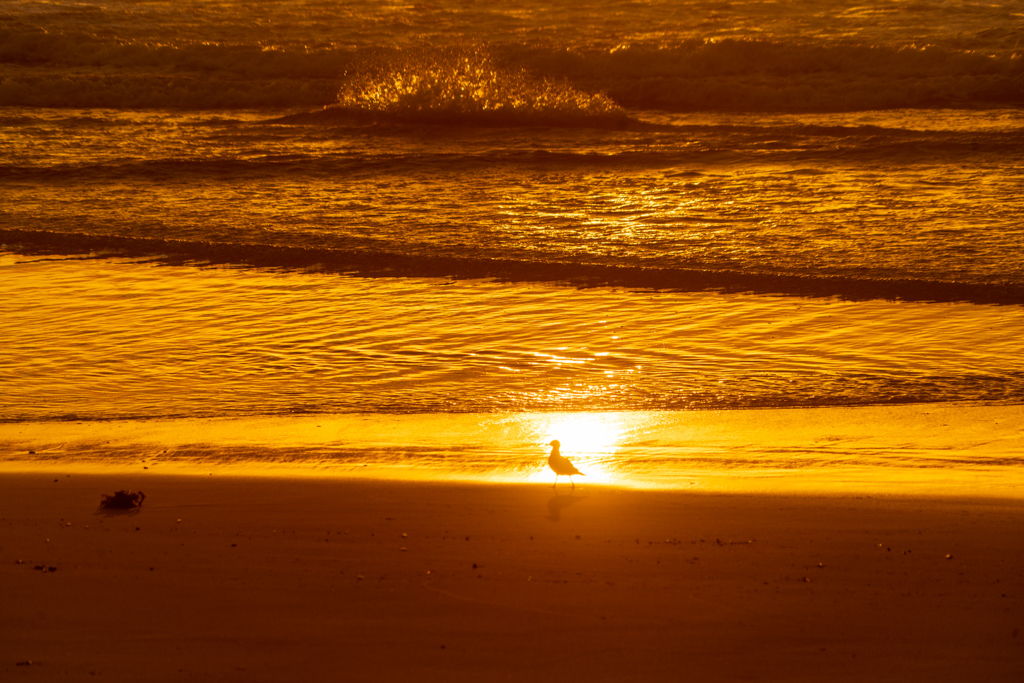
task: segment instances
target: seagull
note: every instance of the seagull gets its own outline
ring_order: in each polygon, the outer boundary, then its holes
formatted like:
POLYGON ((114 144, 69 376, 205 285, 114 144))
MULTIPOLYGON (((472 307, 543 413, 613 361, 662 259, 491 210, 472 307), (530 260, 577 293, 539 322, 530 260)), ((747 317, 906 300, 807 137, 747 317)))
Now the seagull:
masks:
POLYGON ((564 475, 569 476, 572 487, 574 490, 574 484, 572 480, 572 475, 586 475, 581 472, 566 458, 560 454, 560 442, 557 440, 552 440, 549 445, 553 448, 547 462, 556 475, 555 483, 553 487, 557 484, 558 477, 564 475))

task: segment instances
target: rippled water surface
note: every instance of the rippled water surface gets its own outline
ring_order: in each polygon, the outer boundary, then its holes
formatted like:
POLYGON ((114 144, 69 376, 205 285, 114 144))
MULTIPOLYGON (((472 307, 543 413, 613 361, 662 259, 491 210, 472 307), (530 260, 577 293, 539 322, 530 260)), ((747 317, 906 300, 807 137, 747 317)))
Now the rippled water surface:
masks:
MULTIPOLYGON (((1020 217, 1024 165, 1023 118, 1010 111, 975 113, 949 111, 863 115, 727 116, 711 125, 707 117, 660 116, 661 129, 642 132, 566 129, 461 129, 399 126, 267 124, 266 114, 234 117, 103 112, 19 114, 0 141, 7 160, 0 176, 8 202, 0 212, 0 227, 196 242, 200 240, 427 257, 513 260, 518 262, 594 264, 634 269, 635 284, 646 284, 637 268, 699 269, 803 275, 822 277, 911 278, 979 283, 1024 282, 1018 250, 1024 238, 1020 217), (109 141, 128 135, 131 140, 122 146, 109 141)), ((196 258, 207 256, 199 245, 190 248, 196 258)))
POLYGON ((460 412, 808 406, 958 400, 1018 400, 1024 389, 1024 357, 1019 353, 1024 317, 1021 307, 960 304, 905 304, 741 295, 689 294, 392 278, 369 279, 325 274, 162 266, 119 260, 34 259, 4 256, 0 286, 0 314, 7 323, 0 330, 5 387, 0 412, 7 420, 184 416, 308 412, 460 412))

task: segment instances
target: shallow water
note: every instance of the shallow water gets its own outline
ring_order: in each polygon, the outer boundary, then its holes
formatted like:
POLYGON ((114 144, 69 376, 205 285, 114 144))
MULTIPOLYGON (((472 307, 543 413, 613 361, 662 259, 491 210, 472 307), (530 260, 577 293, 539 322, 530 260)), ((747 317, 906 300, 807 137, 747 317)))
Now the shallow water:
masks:
POLYGON ((7 323, 0 331, 5 388, 0 404, 4 420, 51 420, 353 412, 390 413, 733 408, 978 400, 1017 401, 1024 391, 1023 308, 964 304, 920 304, 727 294, 648 292, 405 278, 374 278, 227 268, 171 267, 120 259, 29 258, 9 255, 0 261, 0 315, 7 323))
POLYGON ((279 417, 0 424, 0 471, 45 471, 61 476, 77 472, 113 472, 142 478, 170 474, 231 476, 350 477, 556 485, 554 474, 546 467, 547 443, 555 434, 568 446, 562 450, 584 474, 556 483, 587 495, 595 486, 668 489, 710 493, 729 492, 831 495, 961 496, 1018 499, 1024 494, 1022 408, 930 404, 907 406, 781 410, 452 413, 401 415, 362 414, 279 417))

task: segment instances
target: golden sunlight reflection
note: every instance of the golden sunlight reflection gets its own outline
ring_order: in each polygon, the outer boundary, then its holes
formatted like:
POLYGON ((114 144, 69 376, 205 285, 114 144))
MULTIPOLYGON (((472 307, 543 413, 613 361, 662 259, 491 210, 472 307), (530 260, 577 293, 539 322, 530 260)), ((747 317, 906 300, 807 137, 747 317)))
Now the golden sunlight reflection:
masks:
POLYGON ((550 450, 550 442, 557 439, 561 445, 561 454, 570 460, 586 477, 578 481, 607 484, 616 482, 616 456, 625 439, 633 430, 628 413, 610 413, 560 413, 523 415, 520 419, 526 436, 538 445, 538 469, 529 475, 529 481, 554 481, 555 476, 546 465, 546 458, 550 450))
MULTIPOLYGON (((915 491, 927 495, 981 495, 1020 500, 1024 487, 1019 455, 1024 451, 1024 406, 917 405, 805 410, 661 411, 487 414, 353 414, 119 421, 0 423, 0 473, 52 469, 60 473, 117 471, 152 477, 164 474, 337 477, 423 481, 523 483, 550 490, 556 476, 547 463, 552 439, 560 440, 562 454, 587 475, 574 480, 577 489, 590 484, 689 491, 858 493, 915 491), (992 437, 978 440, 979 430, 987 430, 992 437)), ((567 494, 571 487, 563 475, 556 491, 567 494)))

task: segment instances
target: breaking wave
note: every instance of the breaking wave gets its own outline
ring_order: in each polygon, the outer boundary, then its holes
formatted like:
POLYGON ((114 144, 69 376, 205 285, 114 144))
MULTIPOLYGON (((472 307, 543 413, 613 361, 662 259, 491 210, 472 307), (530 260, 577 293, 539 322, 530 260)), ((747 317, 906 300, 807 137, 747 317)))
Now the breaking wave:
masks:
POLYGON ((335 103, 329 107, 330 111, 352 115, 420 123, 456 123, 560 125, 574 124, 621 125, 630 119, 621 108, 604 95, 584 92, 564 81, 559 82, 537 77, 520 68, 502 68, 482 49, 420 50, 369 60, 350 71, 335 103))
POLYGON ((690 39, 671 44, 635 42, 608 50, 569 45, 491 42, 475 47, 389 49, 383 47, 281 46, 270 49, 260 44, 191 42, 169 44, 134 42, 93 33, 51 32, 10 26, 0 30, 0 106, 87 108, 246 109, 307 110, 325 106, 384 116, 442 119, 453 115, 465 119, 557 120, 576 117, 623 119, 622 109, 677 111, 776 111, 809 112, 908 108, 1021 106, 1024 102, 1024 59, 1017 53, 987 54, 933 46, 881 46, 744 39, 690 39))

